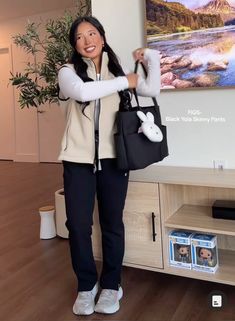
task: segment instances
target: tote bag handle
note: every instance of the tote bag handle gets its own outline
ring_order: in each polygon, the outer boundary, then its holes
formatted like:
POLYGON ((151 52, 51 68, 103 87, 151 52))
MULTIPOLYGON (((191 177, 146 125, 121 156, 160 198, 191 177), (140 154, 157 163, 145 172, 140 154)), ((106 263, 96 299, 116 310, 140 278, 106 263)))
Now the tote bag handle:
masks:
MULTIPOLYGON (((146 78, 147 76, 147 71, 143 63, 141 61, 141 63, 137 60, 135 63, 135 66, 134 73, 137 73, 139 65, 141 64, 141 65, 144 72, 146 78)), ((134 87, 133 92, 133 93, 135 97, 137 103, 137 107, 141 110, 141 107, 140 106, 138 97, 136 89, 134 87)), ((151 97, 154 105, 157 108, 155 109, 159 109, 159 106, 155 97, 151 97)))

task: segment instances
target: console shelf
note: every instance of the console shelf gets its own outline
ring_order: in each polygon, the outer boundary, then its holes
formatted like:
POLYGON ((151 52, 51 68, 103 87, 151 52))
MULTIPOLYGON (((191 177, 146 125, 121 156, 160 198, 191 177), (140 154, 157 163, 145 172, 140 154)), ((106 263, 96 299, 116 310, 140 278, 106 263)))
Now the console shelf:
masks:
POLYGON ((183 206, 167 219, 165 223, 165 227, 176 229, 194 230, 198 232, 211 233, 225 235, 235 236, 235 221, 232 220, 216 219, 212 217, 212 210, 210 206, 187 205, 183 205, 183 206))
POLYGON ((165 268, 165 272, 170 274, 182 276, 199 279, 214 282, 222 283, 226 284, 235 285, 235 276, 234 272, 235 262, 235 253, 234 251, 224 250, 219 250, 219 266, 216 272, 214 273, 210 273, 191 270, 182 269, 182 268, 168 266, 165 268))
POLYGON ((214 219, 212 216, 212 205, 215 200, 235 200, 235 169, 218 170, 205 168, 176 167, 166 166, 150 166, 142 170, 131 172, 130 180, 144 184, 156 183, 159 187, 159 193, 156 198, 159 200, 160 207, 161 229, 162 246, 163 266, 161 270, 153 267, 154 271, 204 280, 226 284, 235 285, 235 276, 234 272, 235 262, 235 220, 214 219), (215 273, 202 272, 176 267, 169 266, 169 231, 179 229, 202 233, 213 234, 217 235, 218 247, 218 255, 219 267, 215 273))

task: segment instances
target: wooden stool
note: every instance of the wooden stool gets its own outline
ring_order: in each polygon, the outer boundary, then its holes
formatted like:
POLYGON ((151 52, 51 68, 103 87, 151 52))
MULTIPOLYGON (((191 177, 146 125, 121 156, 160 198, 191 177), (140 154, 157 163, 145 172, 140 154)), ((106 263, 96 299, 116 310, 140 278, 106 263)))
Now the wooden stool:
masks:
POLYGON ((45 206, 38 209, 41 217, 40 234, 40 239, 50 239, 55 237, 56 235, 56 231, 54 217, 55 210, 54 206, 45 206))

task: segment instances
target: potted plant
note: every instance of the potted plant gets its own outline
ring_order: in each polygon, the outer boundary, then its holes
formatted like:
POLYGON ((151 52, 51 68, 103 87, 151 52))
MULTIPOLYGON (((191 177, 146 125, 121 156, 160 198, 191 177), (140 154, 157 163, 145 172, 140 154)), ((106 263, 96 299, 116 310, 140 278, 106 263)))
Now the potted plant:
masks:
POLYGON ((55 20, 50 19, 46 22, 44 27, 47 35, 42 39, 39 33, 39 27, 42 24, 37 24, 33 22, 28 23, 24 34, 18 34, 13 37, 13 42, 24 50, 28 54, 32 55, 32 62, 26 63, 24 71, 22 72, 11 73, 10 81, 19 91, 19 97, 18 101, 21 108, 28 107, 35 107, 37 108, 47 102, 52 103, 58 103, 57 74, 60 67, 65 63, 66 63, 71 52, 68 36, 70 27, 74 19, 79 16, 91 15, 91 0, 78 0, 75 13, 66 12, 63 17, 59 17, 55 20), (43 58, 39 61, 39 55, 43 58))

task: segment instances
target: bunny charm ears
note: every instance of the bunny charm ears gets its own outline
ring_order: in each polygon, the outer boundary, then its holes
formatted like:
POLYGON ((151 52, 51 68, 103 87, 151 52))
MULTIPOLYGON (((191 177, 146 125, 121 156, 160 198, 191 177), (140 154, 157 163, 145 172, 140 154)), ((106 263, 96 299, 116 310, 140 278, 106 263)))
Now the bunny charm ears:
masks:
POLYGON ((163 139, 163 135, 161 130, 154 122, 154 117, 152 113, 151 112, 147 112, 146 116, 142 111, 137 111, 137 115, 142 121, 141 128, 140 126, 139 132, 143 132, 143 133, 150 141, 155 142, 161 142, 163 139))

